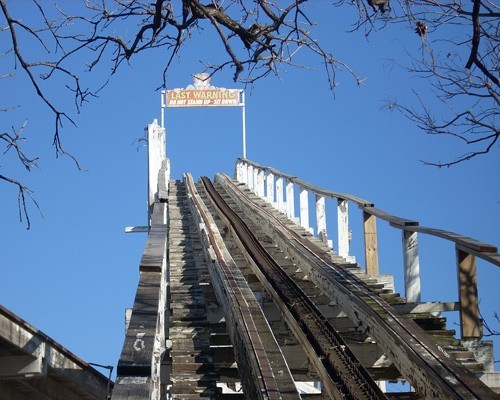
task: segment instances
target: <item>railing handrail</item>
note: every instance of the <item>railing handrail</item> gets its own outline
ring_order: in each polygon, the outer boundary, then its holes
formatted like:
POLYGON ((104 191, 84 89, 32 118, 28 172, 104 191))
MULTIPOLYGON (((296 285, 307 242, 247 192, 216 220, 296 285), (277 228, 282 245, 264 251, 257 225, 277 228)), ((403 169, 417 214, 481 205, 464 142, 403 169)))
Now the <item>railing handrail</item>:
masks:
POLYGON ((418 232, 438 237, 453 242, 457 245, 474 252, 475 255, 497 266, 500 266, 500 258, 497 247, 460 234, 439 229, 419 226, 419 222, 396 216, 374 207, 374 203, 358 197, 349 194, 331 191, 316 186, 302 180, 293 175, 289 175, 269 166, 263 166, 253 161, 239 157, 236 162, 236 166, 239 162, 243 162, 254 167, 272 174, 295 184, 302 188, 322 196, 351 201, 357 204, 360 209, 367 213, 390 223, 390 225, 396 228, 412 232, 418 232))

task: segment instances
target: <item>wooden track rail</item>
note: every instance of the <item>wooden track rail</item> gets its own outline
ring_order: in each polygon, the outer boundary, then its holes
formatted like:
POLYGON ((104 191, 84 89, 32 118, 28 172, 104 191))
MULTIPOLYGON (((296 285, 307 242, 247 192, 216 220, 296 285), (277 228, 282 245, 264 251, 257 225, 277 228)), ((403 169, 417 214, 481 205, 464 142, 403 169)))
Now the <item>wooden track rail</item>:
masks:
POLYGON ((217 229, 198 194, 190 175, 185 174, 185 179, 193 215, 201 227, 200 233, 204 239, 204 245, 207 257, 211 262, 210 274, 218 297, 225 310, 225 314, 235 351, 239 368, 246 372, 241 376, 247 398, 264 399, 300 399, 289 371, 276 343, 263 314, 246 282, 228 253, 217 229))
POLYGON ((259 207, 243 195, 233 182, 226 176, 218 174, 216 180, 245 211, 248 217, 257 223, 264 231, 284 248, 295 262, 307 271, 311 279, 337 302, 351 319, 370 332, 370 336, 374 337, 401 372, 423 398, 430 399, 488 399, 499 398, 471 373, 450 359, 449 355, 424 333, 414 322, 403 317, 392 307, 342 266, 333 262, 306 239, 297 234, 264 208, 259 207))
POLYGON ((225 202, 215 189, 208 178, 201 178, 205 188, 219 209, 229 221, 238 236, 242 241, 247 251, 279 294, 283 303, 287 305, 315 349, 318 357, 322 359, 325 366, 337 388, 336 399, 385 399, 385 396, 330 324, 298 286, 278 265, 260 244, 254 235, 243 221, 225 202))

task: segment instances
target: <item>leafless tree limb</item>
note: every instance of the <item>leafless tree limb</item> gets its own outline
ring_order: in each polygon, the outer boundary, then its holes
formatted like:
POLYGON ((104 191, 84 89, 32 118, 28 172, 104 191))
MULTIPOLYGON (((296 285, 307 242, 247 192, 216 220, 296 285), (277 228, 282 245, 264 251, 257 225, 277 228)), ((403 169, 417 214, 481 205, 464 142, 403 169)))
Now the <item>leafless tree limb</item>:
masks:
MULTIPOLYGON (((5 143, 5 149, 2 154, 5 154, 10 151, 14 151, 18 159, 26 170, 30 171, 35 168, 37 168, 37 158, 31 158, 27 156, 22 149, 21 144, 25 140, 22 134, 27 122, 26 120, 20 129, 16 130, 13 127, 11 133, 7 132, 0 132, 0 143, 5 143)), ((43 214, 37 202, 33 196, 32 190, 17 180, 8 177, 0 173, 0 180, 17 186, 18 190, 18 211, 20 220, 22 223, 24 215, 28 230, 31 226, 28 209, 27 198, 29 198, 43 217, 43 214)))
MULTIPOLYGON (((0 0, 1 33, 10 46, 3 54, 28 81, 38 97, 54 117, 53 142, 56 156, 67 155, 81 168, 76 158, 66 151, 61 142, 62 123, 75 124, 70 113, 47 93, 47 83, 58 82, 65 93, 72 95, 76 113, 91 98, 97 96, 122 65, 148 51, 161 49, 166 54, 161 88, 166 86, 167 74, 182 47, 197 31, 210 30, 217 37, 216 44, 225 52, 225 58, 216 63, 205 61, 206 72, 212 75, 224 69, 233 69, 235 81, 250 85, 271 74, 279 77, 287 67, 310 69, 312 62, 302 54, 313 55, 323 64, 329 88, 335 90, 339 71, 345 71, 358 84, 364 82, 347 63, 335 57, 331 49, 316 39, 314 32, 314 21, 308 16, 307 0, 202 0, 83 0, 79 9, 62 2, 50 8, 38 0, 32 0, 23 7, 23 12, 32 12, 39 16, 39 25, 26 24, 21 17, 11 15, 12 6, 4 0, 0 0), (110 67, 110 74, 88 89, 81 79, 83 70, 75 69, 75 60, 90 73, 102 66, 110 67), (21 38, 29 38, 39 46, 43 54, 32 60, 22 47, 21 38)), ((396 24, 406 24, 421 46, 420 53, 407 68, 409 72, 423 77, 429 81, 437 100, 447 105, 448 112, 434 117, 429 105, 436 101, 417 95, 418 109, 393 101, 388 103, 388 108, 399 110, 428 134, 449 137, 462 142, 472 150, 450 161, 425 163, 438 166, 450 166, 490 152, 497 147, 499 132, 497 122, 500 95, 499 26, 500 6, 492 0, 338 0, 331 7, 353 7, 356 15, 352 31, 363 30, 367 36, 396 24)), ((8 77, 13 71, 2 72, 2 76, 8 77)), ((7 111, 11 107, 1 107, 0 111, 7 111)))

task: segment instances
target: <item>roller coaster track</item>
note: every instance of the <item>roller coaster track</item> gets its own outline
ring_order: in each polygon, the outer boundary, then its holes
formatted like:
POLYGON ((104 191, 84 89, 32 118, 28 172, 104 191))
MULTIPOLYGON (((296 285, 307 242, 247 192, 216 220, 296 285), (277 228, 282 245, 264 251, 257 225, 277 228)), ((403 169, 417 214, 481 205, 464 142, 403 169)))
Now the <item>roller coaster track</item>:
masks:
MULTIPOLYGON (((159 250, 155 262, 151 256, 141 262, 141 283, 155 282, 165 259, 167 264, 167 314, 165 332, 170 342, 157 369, 167 371, 167 376, 157 390, 171 399, 187 399, 203 397, 218 399, 302 399, 295 385, 295 376, 282 349, 282 341, 254 293, 259 291, 267 293, 288 328, 288 335, 293 335, 308 360, 310 379, 321 382, 321 394, 316 394, 317 398, 342 400, 389 399, 498 399, 497 395, 439 345, 414 321, 399 312, 374 290, 374 283, 351 272, 353 264, 327 250, 320 240, 314 240, 276 211, 260 203, 253 194, 224 175, 218 174, 214 184, 204 176, 197 185, 187 173, 182 184, 170 185, 168 197, 163 197, 153 213, 153 221, 163 221, 163 215, 168 215, 167 224, 153 224, 146 248, 161 249, 163 241, 167 240, 166 260, 159 250), (410 382, 415 391, 400 397, 381 391, 371 368, 365 367, 345 336, 319 306, 306 287, 312 287, 340 309, 356 328, 356 334, 377 345, 397 370, 395 377, 410 382), (234 376, 231 357, 217 355, 226 348, 211 342, 227 334, 238 373, 234 376), (307 278, 306 285, 290 273, 277 258, 280 254, 307 278), (207 334, 211 344, 196 345, 202 340, 207 334), (225 391, 216 382, 222 382, 234 391, 225 391), (193 268, 179 276, 177 271, 183 271, 184 265, 193 268), (235 382, 241 382, 242 391, 235 386, 235 382), (223 319, 210 315, 220 312, 223 319), (181 249, 175 243, 184 243, 181 249), (167 206, 162 212, 161 203, 167 206)), ((121 360, 119 364, 117 394, 112 399, 144 399, 143 395, 131 395, 121 382, 131 385, 129 376, 146 376, 148 366, 121 360)), ((135 329, 130 342, 136 344, 139 333, 135 329)), ((145 321, 145 314, 140 312, 141 322, 145 321)), ((144 388, 149 387, 150 381, 146 379, 144 388)), ((136 298, 137 305, 143 301, 136 298)))
MULTIPOLYGON (((474 399, 484 399, 491 395, 491 391, 479 382, 473 375, 451 360, 449 355, 432 341, 414 322, 403 317, 391 306, 354 275, 324 257, 324 253, 265 210, 260 209, 254 204, 240 196, 249 208, 253 208, 256 213, 267 213, 267 219, 274 228, 278 227, 285 235, 285 242, 295 243, 299 251, 309 253, 326 273, 330 282, 335 282, 338 292, 345 292, 351 301, 360 305, 360 312, 365 314, 364 319, 374 321, 368 328, 373 332, 382 332, 386 336, 390 336, 394 342, 393 353, 398 352, 403 348, 407 349, 405 353, 415 367, 415 372, 420 369, 424 369, 420 383, 418 376, 414 378, 414 386, 422 393, 427 393, 427 398, 474 399)), ((218 208, 225 216, 243 243, 246 250, 259 266, 273 287, 279 294, 282 302, 288 306, 291 312, 300 323, 307 336, 312 342, 317 354, 321 358, 340 393, 347 398, 380 398, 384 397, 348 348, 333 328, 307 297, 276 263, 259 243, 256 237, 235 211, 228 206, 207 178, 202 178, 203 185, 218 208)), ((221 179, 236 194, 236 189, 227 177, 221 179)))
POLYGON ((227 204, 213 186, 208 178, 204 177, 201 180, 205 189, 208 193, 218 209, 226 218, 244 245, 247 252, 253 259, 279 295, 281 300, 288 308, 313 346, 318 357, 322 359, 327 370, 338 391, 335 396, 340 399, 382 399, 386 398, 353 354, 337 332, 306 295, 280 267, 264 248, 246 224, 227 204))

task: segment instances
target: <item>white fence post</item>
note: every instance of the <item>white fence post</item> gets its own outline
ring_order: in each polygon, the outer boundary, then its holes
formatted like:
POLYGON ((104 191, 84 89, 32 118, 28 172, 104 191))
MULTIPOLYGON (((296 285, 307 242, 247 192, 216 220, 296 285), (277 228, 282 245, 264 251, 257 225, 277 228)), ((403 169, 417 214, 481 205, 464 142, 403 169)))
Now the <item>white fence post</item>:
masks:
POLYGON ((259 172, 258 168, 254 167, 253 170, 253 186, 252 191, 256 194, 258 194, 258 172, 259 172))
POLYGON ((348 204, 347 200, 342 199, 338 199, 338 205, 337 209, 338 217, 338 255, 345 258, 349 258, 349 235, 348 212, 348 204))
POLYGON ((293 220, 295 215, 294 202, 294 186, 293 182, 288 182, 286 186, 286 214, 289 218, 293 220))
POLYGON ((252 191, 254 190, 254 168, 252 165, 248 165, 247 172, 247 184, 248 188, 252 191))
POLYGON ((285 212, 285 207, 286 205, 284 201, 283 182, 283 178, 279 177, 278 177, 276 181, 276 191, 277 207, 280 212, 285 212))
POLYGON ((236 178, 238 182, 242 183, 243 181, 243 166, 241 161, 237 163, 236 168, 236 178))
POLYGON ((309 231, 310 230, 309 223, 309 217, 308 196, 308 191, 302 188, 300 188, 300 225, 305 229, 309 231))
POLYGON ((265 190, 265 185, 264 170, 260 169, 259 168, 257 175, 257 195, 262 198, 264 198, 265 190))
POLYGON ((324 196, 316 195, 316 214, 317 236, 323 243, 327 244, 327 236, 326 217, 325 198, 324 196))
POLYGON ((274 204, 275 183, 275 182, 273 173, 268 173, 266 178, 267 192, 266 194, 267 200, 270 204, 274 204))
POLYGON ((242 163, 241 169, 242 173, 242 183, 243 183, 248 186, 248 168, 246 163, 242 163))
POLYGON ((403 229, 403 250, 404 272, 406 298, 407 302, 421 302, 420 276, 419 267, 418 240, 417 232, 411 232, 403 229))

